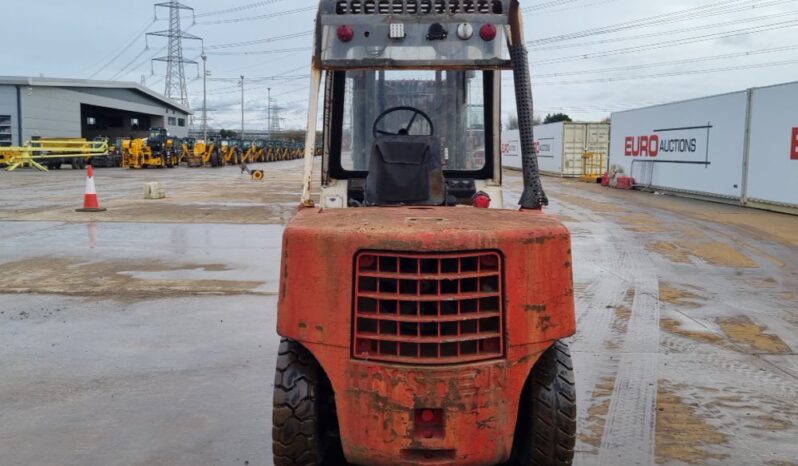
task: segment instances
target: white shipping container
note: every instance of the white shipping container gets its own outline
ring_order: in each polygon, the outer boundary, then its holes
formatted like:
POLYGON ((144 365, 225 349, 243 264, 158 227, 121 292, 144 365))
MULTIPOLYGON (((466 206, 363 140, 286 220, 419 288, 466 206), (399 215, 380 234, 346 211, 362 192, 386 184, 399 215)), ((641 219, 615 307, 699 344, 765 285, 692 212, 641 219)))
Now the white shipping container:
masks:
POLYGON ((798 208, 798 82, 784 85, 753 89, 751 93, 751 110, 750 143, 748 147, 748 162, 746 202, 768 204, 798 208))
MULTIPOLYGON (((587 152, 593 152, 599 161, 603 157, 605 171, 609 153, 610 125, 605 123, 582 123, 560 122, 534 127, 534 134, 540 170, 543 174, 566 177, 580 177, 583 173, 583 155, 587 152)), ((517 131, 507 131, 502 133, 502 166, 521 169, 521 160, 520 139, 517 131)))
POLYGON ((743 165, 746 125, 747 91, 728 94, 627 111, 613 113, 610 164, 622 166, 626 174, 635 178, 637 184, 658 189, 732 199, 741 199, 743 192, 743 165))
POLYGON ((508 130, 506 131, 502 131, 501 142, 502 165, 507 168, 522 169, 520 135, 519 130, 508 130))

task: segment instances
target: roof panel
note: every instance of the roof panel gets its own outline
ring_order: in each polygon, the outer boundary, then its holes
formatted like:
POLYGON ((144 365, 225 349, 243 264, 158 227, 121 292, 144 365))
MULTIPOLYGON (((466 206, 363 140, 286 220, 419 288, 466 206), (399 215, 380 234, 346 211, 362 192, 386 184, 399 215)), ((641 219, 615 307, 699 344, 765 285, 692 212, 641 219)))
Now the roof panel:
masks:
POLYGON ((61 78, 39 77, 0 76, 0 85, 19 85, 35 87, 107 88, 114 89, 129 89, 137 91, 153 98, 174 109, 176 109, 188 114, 192 113, 190 109, 146 87, 134 82, 110 81, 61 78))

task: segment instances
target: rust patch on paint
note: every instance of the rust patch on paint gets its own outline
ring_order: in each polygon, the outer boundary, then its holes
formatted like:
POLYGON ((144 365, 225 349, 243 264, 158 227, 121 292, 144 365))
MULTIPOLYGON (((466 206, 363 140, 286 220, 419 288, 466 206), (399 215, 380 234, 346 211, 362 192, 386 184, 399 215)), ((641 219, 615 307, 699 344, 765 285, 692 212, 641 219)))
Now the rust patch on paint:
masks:
POLYGON ((530 312, 534 312, 538 313, 540 312, 544 312, 548 309, 546 304, 526 304, 524 307, 525 311, 530 312))

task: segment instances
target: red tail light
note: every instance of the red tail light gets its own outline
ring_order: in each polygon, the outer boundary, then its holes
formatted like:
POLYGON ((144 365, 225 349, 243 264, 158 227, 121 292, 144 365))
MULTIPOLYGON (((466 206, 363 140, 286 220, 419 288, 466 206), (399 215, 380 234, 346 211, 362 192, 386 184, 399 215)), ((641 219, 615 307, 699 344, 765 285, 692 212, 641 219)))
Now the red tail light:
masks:
POLYGON ((340 25, 337 30, 337 35, 339 39, 343 42, 348 42, 352 40, 354 36, 354 32, 352 27, 347 25, 340 25))
POLYGON ((414 436, 419 439, 442 438, 444 433, 444 418, 442 409, 414 409, 414 436))
POLYGON ((492 24, 484 24, 480 30, 480 37, 485 41, 492 41, 497 36, 497 31, 496 27, 492 24))
POLYGON ((490 196, 486 193, 479 191, 473 198, 473 206, 477 208, 489 208, 490 206, 491 200, 490 196))

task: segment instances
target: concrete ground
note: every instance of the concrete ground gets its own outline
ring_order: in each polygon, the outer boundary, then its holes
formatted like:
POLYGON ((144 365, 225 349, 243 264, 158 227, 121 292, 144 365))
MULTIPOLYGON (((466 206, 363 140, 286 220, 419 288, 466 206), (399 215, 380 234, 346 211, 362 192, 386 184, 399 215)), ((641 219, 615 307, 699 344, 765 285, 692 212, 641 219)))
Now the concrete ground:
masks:
MULTIPOLYGON (((267 180, 259 183, 240 176, 238 168, 127 171, 118 169, 97 170, 97 185, 106 214, 77 214, 83 192, 83 173, 67 169, 51 173, 0 173, 0 465, 270 465, 271 386, 278 339, 274 332, 281 226, 292 215, 299 193, 299 161, 266 164, 267 180), (162 181, 168 190, 166 200, 144 201, 144 181, 162 181)), ((798 465, 798 295, 798 217, 665 196, 619 191, 546 177, 551 208, 573 231, 579 332, 571 341, 579 393, 578 465, 677 464, 798 465)), ((506 173, 508 208, 521 192, 520 175, 506 173)))

